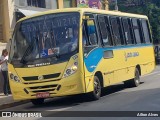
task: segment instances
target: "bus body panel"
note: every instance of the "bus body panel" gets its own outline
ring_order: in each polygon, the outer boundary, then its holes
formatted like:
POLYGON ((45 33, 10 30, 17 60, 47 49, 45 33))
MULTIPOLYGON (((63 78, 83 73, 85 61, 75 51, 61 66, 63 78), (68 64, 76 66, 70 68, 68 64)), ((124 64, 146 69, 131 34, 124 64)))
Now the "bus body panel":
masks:
MULTIPOLYGON (((88 65, 86 65, 90 63, 89 62, 85 62, 85 66, 89 66, 87 67, 89 68, 85 67, 86 83, 88 87, 86 88, 87 90, 87 92, 93 91, 93 84, 91 81, 89 86, 88 84, 89 84, 88 79, 92 79, 92 82, 95 74, 99 71, 102 73, 103 77, 103 83, 104 87, 107 86, 111 85, 124 81, 134 78, 135 69, 139 64, 140 68, 140 72, 142 76, 151 72, 155 69, 155 64, 153 52, 153 47, 150 43, 149 45, 141 45, 138 47, 132 47, 134 46, 127 47, 121 46, 123 47, 117 47, 105 49, 106 48, 101 48, 101 50, 96 50, 99 52, 98 56, 101 56, 101 59, 95 63, 88 65), (100 54, 107 50, 113 50, 113 58, 105 59, 104 59, 102 54, 100 54), (95 69, 94 68, 92 72, 89 72, 90 68, 90 66, 96 66, 95 69), (145 52, 148 51, 147 53, 145 52)), ((91 59, 91 61, 97 61, 94 59, 97 59, 95 54, 90 53, 90 55, 93 57, 84 58, 87 59, 91 59)))
POLYGON ((73 56, 69 61, 69 62, 62 63, 54 65, 45 66, 41 67, 25 68, 14 68, 13 65, 10 64, 8 65, 9 69, 9 76, 10 76, 11 73, 16 76, 18 76, 21 82, 19 84, 9 77, 11 89, 13 96, 14 99, 17 100, 32 99, 36 99, 36 93, 43 92, 48 92, 50 93, 50 97, 59 96, 63 96, 77 94, 85 93, 84 79, 83 75, 84 76, 80 69, 77 70, 74 74, 67 77, 64 77, 64 69, 65 71, 67 67, 68 68, 76 61, 76 62, 80 60, 79 59, 78 56, 75 60, 75 56, 73 56), (48 74, 53 74, 57 73, 58 69, 61 73, 60 77, 54 78, 45 79, 37 80, 29 80, 25 81, 24 78, 25 77, 30 77, 37 76, 37 78, 40 76, 44 76, 48 74))

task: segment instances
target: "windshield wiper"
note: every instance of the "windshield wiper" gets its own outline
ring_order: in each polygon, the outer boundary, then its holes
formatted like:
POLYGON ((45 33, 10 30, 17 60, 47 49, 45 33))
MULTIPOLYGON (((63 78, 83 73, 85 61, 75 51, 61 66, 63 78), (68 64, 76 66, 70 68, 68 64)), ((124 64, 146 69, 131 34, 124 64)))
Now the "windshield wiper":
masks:
POLYGON ((21 59, 20 62, 21 63, 26 64, 27 63, 26 58, 27 57, 29 53, 31 53, 33 46, 33 44, 30 44, 27 48, 25 52, 24 53, 24 54, 21 59))
POLYGON ((29 54, 30 53, 31 53, 35 43, 36 40, 37 42, 37 38, 35 38, 33 42, 31 42, 24 53, 24 54, 21 59, 20 62, 21 63, 26 64, 27 63, 26 58, 29 54))

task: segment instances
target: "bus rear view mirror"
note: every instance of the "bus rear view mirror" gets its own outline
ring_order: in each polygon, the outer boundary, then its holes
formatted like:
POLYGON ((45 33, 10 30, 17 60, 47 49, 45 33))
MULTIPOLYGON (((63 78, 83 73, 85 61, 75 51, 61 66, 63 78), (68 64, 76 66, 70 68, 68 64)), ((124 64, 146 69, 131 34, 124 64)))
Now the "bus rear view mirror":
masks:
POLYGON ((108 59, 113 58, 113 50, 106 50, 105 52, 104 50, 103 57, 104 59, 108 59))

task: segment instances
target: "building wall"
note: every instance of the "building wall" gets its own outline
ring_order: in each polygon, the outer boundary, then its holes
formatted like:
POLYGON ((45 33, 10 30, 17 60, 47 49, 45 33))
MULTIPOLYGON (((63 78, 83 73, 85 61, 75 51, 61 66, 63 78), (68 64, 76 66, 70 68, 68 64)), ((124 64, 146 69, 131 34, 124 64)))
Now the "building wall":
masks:
POLYGON ((13 29, 16 23, 15 20, 15 16, 14 12, 15 6, 16 2, 15 4, 16 0, 8 0, 9 16, 9 24, 11 29, 10 30, 10 37, 12 35, 13 29))
MULTIPOLYGON (((2 19, 0 21, 0 42, 7 42, 11 36, 16 23, 15 12, 16 11, 19 9, 29 10, 34 11, 45 11, 51 9, 61 9, 65 7, 76 7, 76 0, 46 0, 46 8, 41 8, 29 6, 27 4, 27 0, 0 0, 0 16, 2 16, 2 19), (2 38, 1 35, 1 34, 3 34, 2 38)), ((108 10, 108 0, 102 0, 102 4, 104 4, 106 10, 108 10)))
POLYGON ((2 18, 1 16, 1 21, 2 29, 1 27, 2 32, 3 36, 2 34, 3 38, 2 37, 0 41, 3 42, 8 41, 10 37, 9 31, 10 32, 9 18, 9 14, 8 10, 9 12, 8 5, 8 0, 1 0, 0 3, 1 7, 0 5, 1 9, 1 14, 2 18))

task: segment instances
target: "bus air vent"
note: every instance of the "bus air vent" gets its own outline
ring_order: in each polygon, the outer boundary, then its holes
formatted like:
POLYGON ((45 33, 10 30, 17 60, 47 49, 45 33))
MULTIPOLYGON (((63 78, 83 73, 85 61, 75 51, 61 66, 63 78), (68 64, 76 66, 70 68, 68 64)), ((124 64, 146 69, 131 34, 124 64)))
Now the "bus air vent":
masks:
MULTIPOLYGON (((53 74, 43 75, 43 78, 46 79, 56 78, 59 77, 61 73, 57 73, 53 74)), ((32 80, 38 80, 38 76, 32 76, 28 77, 24 77, 22 78, 26 81, 32 81, 30 80, 34 81, 32 80)))

